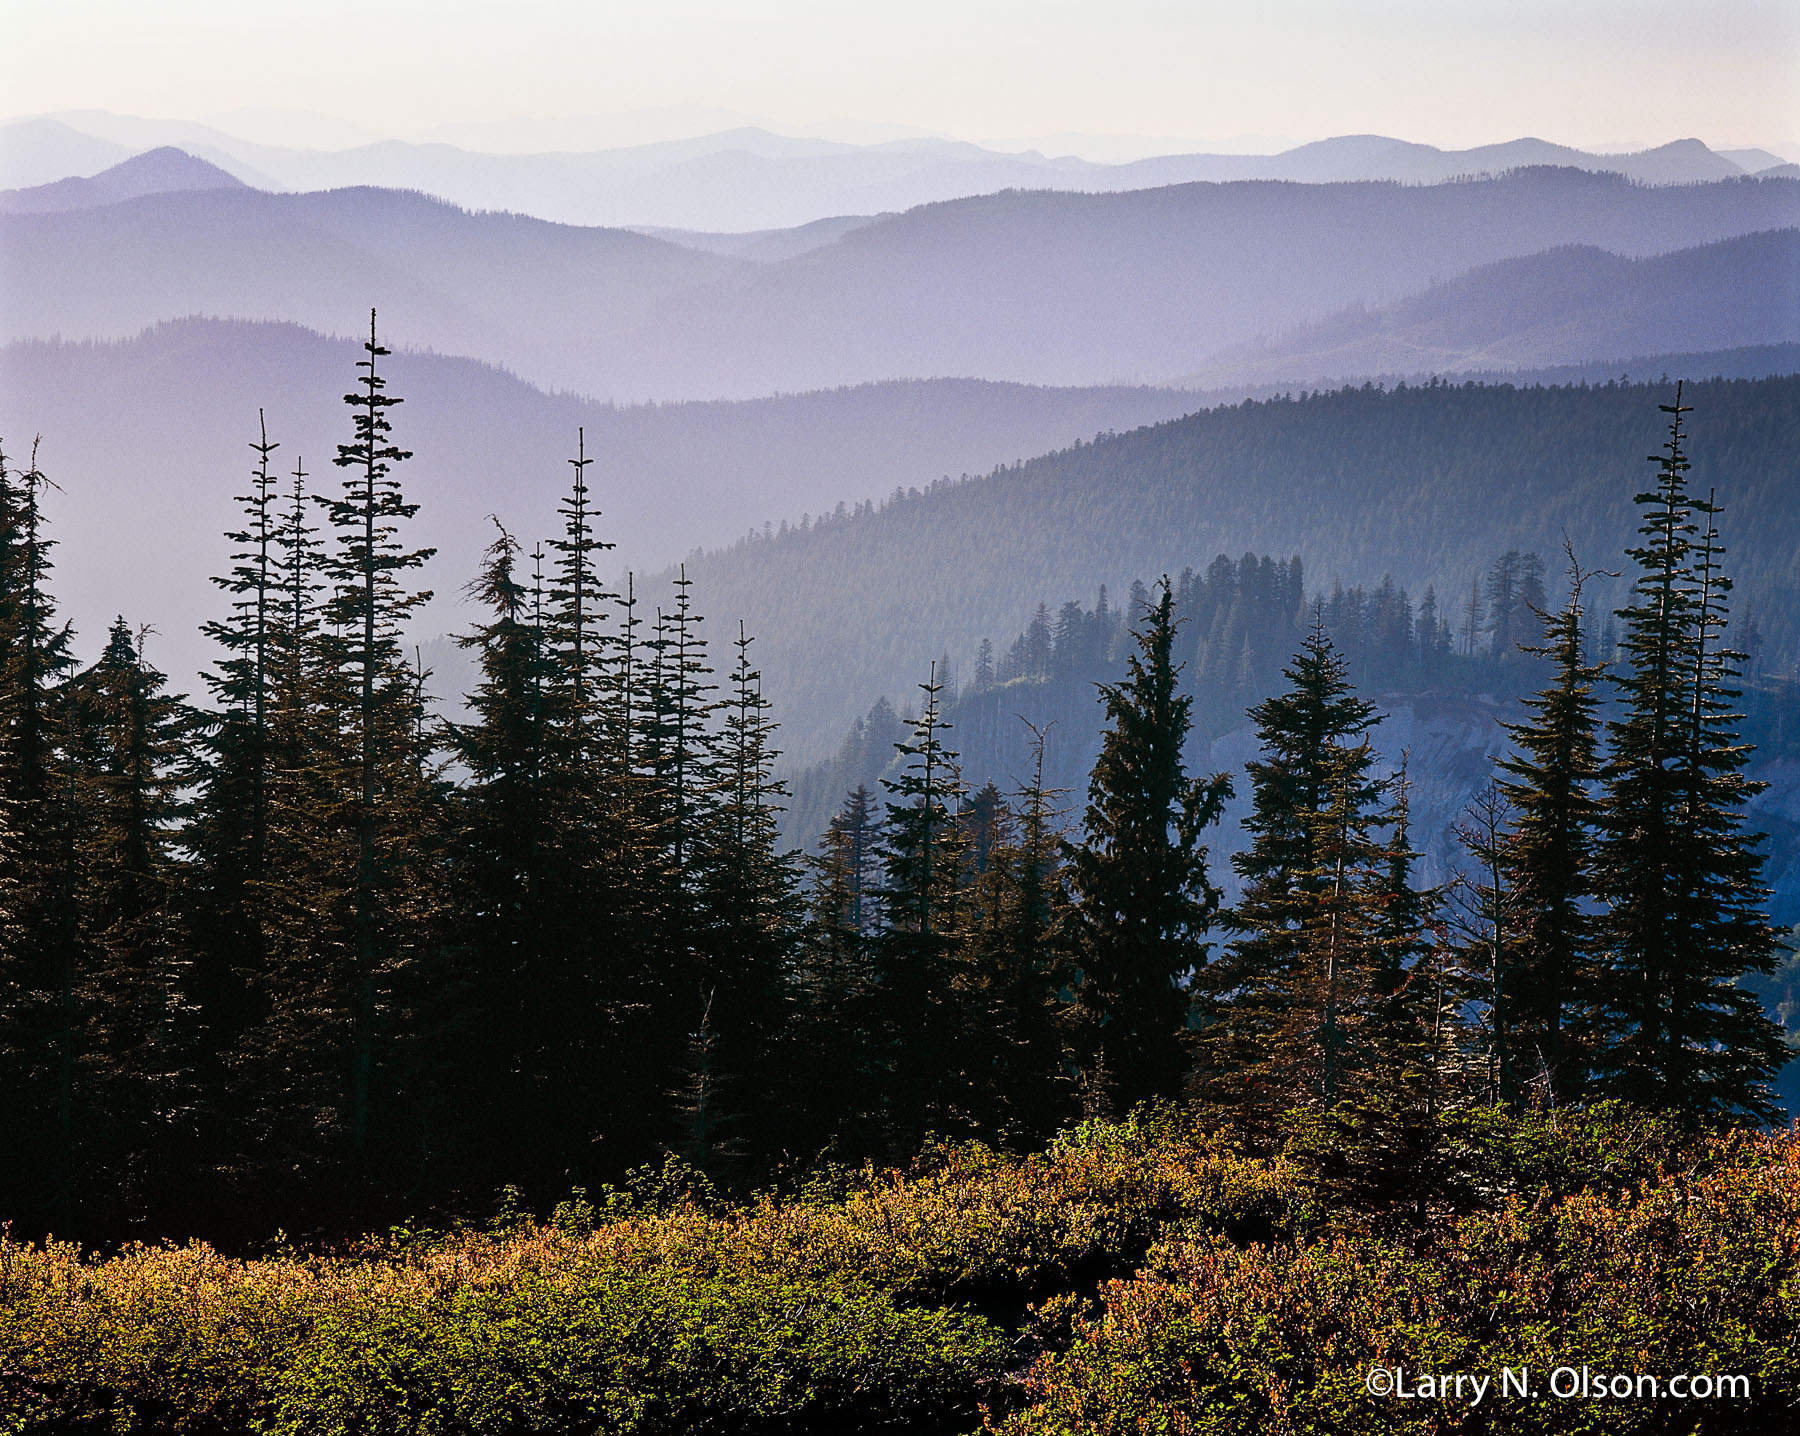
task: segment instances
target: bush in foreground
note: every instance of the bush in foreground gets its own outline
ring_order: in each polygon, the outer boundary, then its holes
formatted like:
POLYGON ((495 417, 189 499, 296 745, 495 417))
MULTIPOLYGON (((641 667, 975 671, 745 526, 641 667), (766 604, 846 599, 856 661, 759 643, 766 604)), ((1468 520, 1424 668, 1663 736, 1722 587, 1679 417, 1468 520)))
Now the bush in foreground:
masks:
POLYGON ((1747 1373, 1758 1410, 1781 1410, 1800 1397, 1800 1151, 1791 1135, 1688 1137, 1640 1119, 1607 1114, 1556 1120, 1485 1118, 1452 1131, 1461 1178, 1424 1225, 1402 1230, 1335 1201, 1304 1147, 1253 1156, 1174 1117, 1082 1126, 1038 1155, 1015 1159, 974 1146, 930 1147, 911 1171, 842 1173, 794 1196, 726 1207, 668 1180, 650 1202, 614 1192, 490 1231, 373 1241, 345 1250, 231 1259, 203 1245, 129 1248, 104 1259, 64 1245, 0 1247, 0 1432, 363 1433, 627 1433, 720 1431, 1133 1432, 1725 1429, 1743 1403, 1535 1402, 1466 1406, 1370 1399, 1362 1384, 1370 1364, 1475 1373, 1584 1364, 1598 1371, 1747 1373))

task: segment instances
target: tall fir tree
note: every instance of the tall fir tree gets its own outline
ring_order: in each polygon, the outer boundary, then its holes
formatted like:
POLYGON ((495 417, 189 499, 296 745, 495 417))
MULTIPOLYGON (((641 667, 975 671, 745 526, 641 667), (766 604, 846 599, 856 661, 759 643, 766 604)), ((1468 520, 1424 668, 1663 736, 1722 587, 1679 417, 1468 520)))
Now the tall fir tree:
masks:
POLYGON ((1479 1026, 1471 1044, 1480 1068, 1479 1101, 1492 1105, 1517 1101, 1506 1094, 1524 1090, 1532 1070, 1529 1060, 1516 1055, 1513 1029, 1515 1001, 1511 984, 1520 967, 1515 955, 1524 914, 1513 884, 1515 836, 1511 806, 1499 781, 1491 780, 1473 796, 1452 830, 1468 862, 1453 885, 1450 924, 1458 941, 1458 967, 1464 975, 1479 1026))
POLYGON ((296 458, 276 535, 278 595, 270 616, 267 829, 263 881, 248 884, 247 908, 262 921, 262 970, 244 999, 249 1023, 230 1057, 225 1101, 228 1193, 281 1193, 295 1213, 306 1212, 317 1191, 308 1174, 333 1171, 342 1161, 344 975, 350 964, 343 904, 346 867, 341 822, 344 790, 342 685, 324 609, 325 555, 319 529, 307 520, 320 503, 308 488, 303 459, 296 458))
POLYGON ((164 676, 143 661, 141 641, 119 618, 98 661, 72 679, 68 696, 70 784, 76 811, 77 970, 75 996, 81 1031, 74 1096, 85 1220, 105 1230, 151 1232, 193 1196, 198 1092, 195 1085, 193 1012, 187 1000, 188 950, 175 897, 179 875, 174 845, 191 718, 182 701, 164 692, 164 676))
POLYGON ((1232 859, 1244 889, 1229 922, 1237 934, 1208 984, 1205 1087, 1254 1124, 1287 1105, 1330 1103, 1338 1096, 1354 1000, 1361 996, 1372 952, 1365 889, 1381 855, 1373 830, 1381 787, 1366 733, 1379 720, 1374 706, 1355 695, 1344 661, 1316 612, 1313 627, 1285 674, 1288 690, 1250 709, 1263 754, 1248 765, 1253 804, 1243 824, 1252 844, 1232 859))
POLYGON ((1123 682, 1097 685, 1108 721, 1100 753, 1091 772, 1081 842, 1067 851, 1069 881, 1078 905, 1072 930, 1078 997, 1086 1019, 1083 1039, 1090 1080, 1103 1069, 1111 1085, 1109 1100, 1123 1111, 1149 1099, 1179 1097, 1189 1067, 1190 985, 1209 958, 1206 936, 1220 908, 1221 894, 1208 875, 1203 834, 1217 819, 1232 790, 1227 775, 1188 779, 1181 751, 1189 730, 1192 699, 1176 690, 1181 667, 1172 658, 1176 627, 1172 590, 1165 576, 1153 602, 1145 602, 1123 682))
POLYGON ((1033 727, 1031 775, 1010 804, 991 786, 971 808, 978 815, 977 861, 964 940, 972 1022, 971 1050, 977 1121, 983 1134, 1018 1148, 1032 1148, 1044 1142, 1071 1113, 1073 1093, 1068 1068, 1070 1006, 1060 995, 1070 976, 1061 940, 1070 911, 1063 873, 1055 802, 1060 793, 1044 785, 1044 752, 1048 730, 1033 727))
POLYGON ((1418 855, 1411 846, 1409 762, 1406 754, 1391 784, 1380 866, 1369 874, 1359 914, 1369 957, 1352 1065, 1330 1118, 1327 1186, 1348 1203, 1396 1218, 1420 1219, 1429 1198, 1440 1188, 1448 1168, 1438 1117, 1444 1061, 1453 1055, 1455 1014, 1431 920, 1442 893, 1419 885, 1414 876, 1418 855))
POLYGON ((634 1039, 642 1044, 644 1077, 658 1082, 659 1102, 689 1107, 692 1060, 698 1048, 714 1044, 700 943, 702 934, 698 908, 699 860, 718 795, 718 750, 713 720, 718 707, 702 617, 694 606, 691 581, 682 565, 675 581, 675 600, 669 612, 658 610, 641 667, 641 696, 634 699, 636 735, 630 740, 642 786, 637 820, 659 845, 648 885, 654 899, 643 915, 655 914, 656 930, 639 927, 644 958, 642 1004, 634 1039))
POLYGON ((1596 1056, 1598 1089, 1699 1120, 1774 1115, 1770 1080, 1787 1055, 1778 1032, 1740 978, 1772 971, 1781 943, 1768 918, 1760 838, 1746 830, 1744 804, 1762 788, 1743 774, 1750 750, 1737 737, 1736 690, 1730 685, 1742 656, 1723 645, 1730 585, 1722 571, 1716 502, 1689 494, 1681 385, 1673 405, 1659 406, 1670 418, 1655 488, 1639 494, 1642 543, 1628 552, 1639 567, 1630 605, 1620 610, 1622 669, 1614 677, 1622 712, 1607 725, 1611 755, 1605 771, 1605 805, 1598 866, 1600 891, 1608 906, 1603 938, 1608 980, 1604 1044, 1596 1056))
POLYGON ((421 704, 417 685, 403 658, 399 636, 406 619, 431 596, 427 590, 407 592, 404 581, 436 552, 432 548, 409 549, 400 541, 401 527, 419 508, 405 498, 396 470, 412 454, 393 443, 388 411, 402 401, 388 393, 378 362, 391 353, 378 342, 373 309, 359 390, 344 396, 355 422, 352 442, 340 444, 333 462, 345 471, 341 496, 322 501, 338 541, 325 560, 331 591, 326 608, 328 664, 345 724, 340 736, 341 826, 349 840, 341 881, 349 963, 342 985, 348 1032, 342 1121, 353 1173, 366 1181, 375 1151, 371 1140, 382 1022, 401 967, 414 956, 424 938, 430 884, 423 854, 436 828, 430 794, 421 779, 421 704))
POLYGON ((695 1160, 704 1169, 743 1153, 774 1153, 784 1144, 783 1084, 776 1080, 791 1030, 792 996, 787 982, 798 923, 794 866, 779 848, 778 820, 785 788, 773 775, 775 726, 749 653, 753 642, 740 621, 735 660, 724 699, 714 799, 695 852, 698 977, 712 1046, 707 1054, 715 1115, 707 1140, 694 1140, 695 1160))
POLYGON ((1531 717, 1504 725, 1514 751, 1499 760, 1500 789, 1513 815, 1513 838, 1505 851, 1516 923, 1508 948, 1503 986, 1509 1006, 1505 1057, 1500 1070, 1500 1098, 1516 1108, 1529 1096, 1550 1104, 1579 1100, 1586 1088, 1586 1053, 1591 1040, 1588 1007, 1595 988, 1594 847, 1599 820, 1599 702, 1595 687, 1605 670, 1585 657, 1582 591, 1591 574, 1581 569, 1569 551, 1570 593, 1557 615, 1539 614, 1547 635, 1542 645, 1528 645, 1525 651, 1554 665, 1550 685, 1523 701, 1531 717))
POLYGON ((577 456, 568 461, 573 471, 571 486, 558 509, 564 521, 563 536, 548 543, 556 558, 556 580, 550 596, 555 612, 554 638, 568 690, 568 721, 572 724, 580 758, 590 756, 600 740, 599 709, 613 664, 609 661, 612 644, 602 627, 602 616, 613 600, 598 576, 596 559, 615 546, 595 536, 594 524, 600 512, 594 507, 585 471, 594 461, 585 454, 585 429, 578 429, 577 456))
MULTIPOLYGON (((697 1017, 692 1000, 688 902, 675 856, 675 808, 664 782, 670 768, 670 698, 661 681, 667 625, 659 616, 650 639, 643 639, 634 577, 628 572, 623 593, 612 597, 615 617, 601 723, 602 753, 577 789, 595 807, 589 832, 578 840, 585 848, 584 891, 573 908, 590 914, 582 959, 604 999, 606 1025, 569 1033, 576 1044, 574 1062, 591 1111, 606 1114, 605 1152, 614 1168, 625 1153, 646 1161, 663 1149, 671 1116, 672 1087, 679 1087, 689 1038, 697 1017)), ((690 729, 705 695, 690 687, 685 699, 690 729)), ((689 683, 705 681, 697 670, 689 683)))
POLYGON ((510 1180, 536 1190, 544 1178, 539 1127, 549 1082, 540 1026, 533 1019, 568 998, 552 969, 560 955, 553 927, 567 884, 557 884, 552 870, 560 860, 559 833, 549 811, 546 703, 551 656, 529 592, 518 574, 519 545, 496 520, 497 533, 469 595, 486 609, 485 622, 457 641, 476 657, 480 679, 469 700, 473 721, 445 725, 450 752, 468 775, 450 803, 450 861, 456 900, 450 951, 423 995, 434 1026, 433 1084, 441 1091, 448 1150, 460 1180, 486 1192, 510 1180))
POLYGON ((531 988, 532 1026, 540 1035, 542 1074, 537 1121, 545 1170, 561 1171, 565 1184, 584 1179, 603 1146, 647 1154, 646 1117, 662 1115, 667 1061, 643 1014, 667 964, 660 936, 672 892, 649 778, 633 771, 633 604, 627 604, 625 634, 610 632, 611 611, 619 602, 598 577, 597 561, 614 546, 599 537, 583 429, 578 429, 576 454, 568 460, 571 480, 558 509, 563 533, 547 545, 555 563, 548 588, 533 580, 548 665, 542 693, 545 718, 544 839, 552 856, 545 910, 546 953, 543 971, 531 988))
POLYGON ((943 691, 934 666, 921 686, 924 702, 909 739, 895 745, 903 764, 895 777, 881 780, 887 794, 881 899, 884 927, 878 950, 879 1007, 874 1032, 884 1076, 883 1105, 893 1154, 906 1155, 930 1131, 952 1129, 965 1119, 963 1096, 964 1025, 957 960, 960 910, 965 878, 966 836, 955 821, 966 793, 956 761, 959 755, 945 746, 940 700, 943 691))
POLYGON ((876 1117, 878 1010, 876 951, 883 838, 872 792, 859 783, 829 821, 817 854, 804 859, 810 876, 806 916, 793 982, 796 1004, 794 1114, 800 1151, 833 1151, 850 1158, 872 1155, 879 1147, 876 1117))
POLYGON ((75 1209, 74 1081, 78 1053, 76 827, 66 748, 67 703, 62 686, 73 665, 70 628, 58 622, 49 586, 54 542, 46 535, 43 496, 52 483, 39 466, 35 441, 28 469, 15 472, 0 457, 0 812, 8 829, 0 891, 8 906, 0 930, 0 997, 4 997, 0 1043, 11 1100, 0 1104, 0 1130, 13 1157, 4 1167, 12 1206, 28 1228, 70 1231, 75 1209))
POLYGON ((231 1167, 242 1139, 238 1063, 268 983, 271 806, 278 786, 280 756, 274 735, 275 683, 284 615, 279 478, 270 465, 277 443, 269 439, 265 417, 259 409, 259 437, 249 444, 256 456, 248 492, 239 496, 244 527, 225 536, 234 546, 231 572, 212 581, 231 598, 228 616, 205 623, 202 630, 223 651, 215 672, 205 675, 216 709, 199 734, 189 781, 196 795, 183 840, 193 854, 184 903, 192 949, 187 988, 202 1037, 195 1055, 196 1078, 208 1096, 204 1125, 208 1167, 231 1167))

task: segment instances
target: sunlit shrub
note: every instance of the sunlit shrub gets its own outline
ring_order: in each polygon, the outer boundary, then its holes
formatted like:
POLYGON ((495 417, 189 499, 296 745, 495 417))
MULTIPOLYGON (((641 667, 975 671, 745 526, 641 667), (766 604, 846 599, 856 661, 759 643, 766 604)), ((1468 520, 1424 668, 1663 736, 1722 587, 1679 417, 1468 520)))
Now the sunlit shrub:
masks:
POLYGON ((1143 1274, 1104 1288, 1104 1311, 1076 1323, 1067 1351, 1043 1355, 1027 1378, 1028 1407, 998 1425, 1012 1436, 1054 1432, 1575 1431, 1726 1429, 1744 1413, 1742 1403, 1716 1402, 1672 1416, 1666 1402, 1488 1401, 1485 1407, 1370 1397, 1363 1384, 1371 1365, 1398 1365, 1411 1372, 1488 1373, 1528 1367, 1541 1385, 1559 1365, 1626 1374, 1736 1373, 1750 1376, 1757 1411, 1791 1411, 1800 1394, 1800 1151, 1792 1137, 1736 1134, 1687 1142, 1693 1162, 1684 1170, 1645 1160, 1639 1125, 1597 1142, 1594 1128, 1577 1125, 1577 1150, 1561 1167, 1598 1163, 1600 1175, 1620 1175, 1611 1155, 1619 1144, 1646 1175, 1622 1191, 1601 1183, 1530 1202, 1510 1195, 1495 1210, 1447 1220, 1408 1243, 1359 1236, 1239 1248, 1217 1238, 1174 1240, 1157 1248, 1143 1274))
MULTIPOLYGON (((730 1205, 678 1162, 561 1203, 547 1222, 515 1210, 489 1231, 399 1231, 333 1252, 234 1259, 203 1245, 128 1248, 108 1258, 0 1241, 0 1432, 304 1436, 897 1430, 964 1433, 981 1421, 1017 1436, 1056 1432, 1663 1430, 1656 1405, 1552 1402, 1446 1410, 1370 1399, 1362 1384, 1370 1364, 1466 1373, 1573 1364, 1614 1371, 1746 1373, 1771 1410, 1800 1397, 1800 1143, 1788 1135, 1694 1135, 1615 1111, 1524 1118, 1466 1113, 1444 1127, 1477 1209, 1443 1204, 1403 1231, 1371 1225, 1366 1211, 1336 1207, 1288 1151, 1305 1149, 1305 1124, 1276 1156, 1255 1157, 1171 1112, 1074 1128, 1037 1156, 1013 1158, 976 1145, 935 1145, 908 1171, 838 1172, 794 1197, 730 1205)), ((1725 1429, 1734 1408, 1713 1402, 1700 1429, 1725 1429)))

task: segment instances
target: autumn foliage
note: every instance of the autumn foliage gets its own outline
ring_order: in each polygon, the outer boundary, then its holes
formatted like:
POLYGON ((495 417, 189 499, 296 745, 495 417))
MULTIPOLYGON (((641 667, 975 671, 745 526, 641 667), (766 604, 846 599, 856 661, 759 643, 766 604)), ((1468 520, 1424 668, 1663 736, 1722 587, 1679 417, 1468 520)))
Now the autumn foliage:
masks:
POLYGON ((1014 1158, 977 1146, 927 1146, 910 1171, 824 1171, 793 1190, 730 1206, 679 1162, 638 1173, 622 1188, 573 1196, 546 1219, 506 1213, 488 1230, 394 1233, 343 1248, 229 1256, 200 1243, 86 1254, 70 1244, 0 1244, 0 1431, 24 1432, 517 1433, 861 1430, 1059 1432, 1723 1430, 1745 1414, 1744 1402, 1489 1401, 1477 1406, 1372 1399, 1362 1384, 1371 1363, 1467 1373, 1580 1364, 1611 1373, 1744 1373, 1757 1411, 1788 1410, 1800 1396, 1800 1142, 1791 1134, 1688 1135, 1655 1120, 1603 1111, 1520 1118, 1467 1113, 1445 1132, 1457 1175, 1432 1194, 1426 1223, 1394 1225, 1334 1198, 1303 1124, 1276 1149, 1248 1153, 1232 1135, 1165 1112, 1072 1129, 1043 1154, 1014 1158))

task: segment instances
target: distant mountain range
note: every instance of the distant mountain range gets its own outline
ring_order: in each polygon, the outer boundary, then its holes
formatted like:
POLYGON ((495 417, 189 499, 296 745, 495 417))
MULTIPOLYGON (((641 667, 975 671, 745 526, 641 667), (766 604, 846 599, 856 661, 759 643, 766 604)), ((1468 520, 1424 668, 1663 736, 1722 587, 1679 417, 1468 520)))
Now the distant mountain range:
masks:
POLYGON ((1457 151, 1373 135, 1335 137, 1271 155, 1170 154, 1115 165, 1031 150, 1012 154, 948 139, 914 138, 859 145, 743 127, 687 139, 577 152, 494 154, 449 145, 388 141, 340 150, 289 149, 253 143, 212 127, 86 112, 44 117, 0 127, 0 185, 25 186, 95 171, 144 148, 175 144, 259 188, 297 190, 365 186, 418 189, 470 208, 507 210, 576 224, 650 226, 733 232, 798 226, 835 215, 876 213, 1014 188, 1097 192, 1133 190, 1199 181, 1274 180, 1313 183, 1383 179, 1419 185, 1544 165, 1617 173, 1648 184, 1695 183, 1753 173, 1783 164, 1780 156, 1752 149, 1720 153, 1691 138, 1631 154, 1598 154, 1531 138, 1457 151))
MULTIPOLYGON (((286 196, 242 188, 182 189, 93 208, 0 215, 0 337, 120 338, 186 315, 293 321, 326 333, 353 334, 376 303, 398 343, 499 362, 538 384, 624 400, 746 397, 900 378, 960 375, 1042 385, 1163 384, 1216 367, 1218 355, 1359 305, 1374 311, 1482 266, 1578 244, 1637 259, 1800 223, 1800 179, 1739 179, 1656 187, 1572 169, 1527 169, 1498 179, 1446 184, 1241 182, 1188 184, 1116 194, 1004 193, 934 205, 786 243, 761 235, 766 260, 713 252, 628 231, 576 228, 513 215, 473 214, 422 195, 366 188, 286 196)), ((1624 348, 1657 352, 1800 339, 1759 319, 1740 332, 1718 323, 1699 336, 1644 318, 1624 348)), ((1524 366, 1583 357, 1528 308, 1515 338, 1495 333, 1489 345, 1524 366)), ((1746 317, 1766 270, 1731 276, 1732 251, 1709 261, 1716 288, 1740 287, 1727 312, 1746 317)), ((1595 320, 1593 342, 1617 353, 1623 339, 1595 320)), ((1469 281, 1475 298, 1502 280, 1469 281)))

